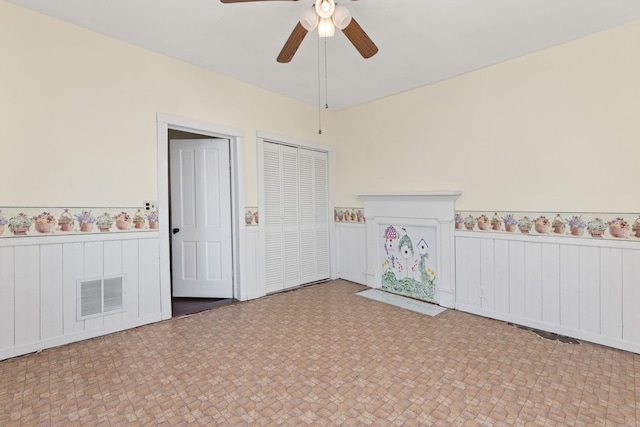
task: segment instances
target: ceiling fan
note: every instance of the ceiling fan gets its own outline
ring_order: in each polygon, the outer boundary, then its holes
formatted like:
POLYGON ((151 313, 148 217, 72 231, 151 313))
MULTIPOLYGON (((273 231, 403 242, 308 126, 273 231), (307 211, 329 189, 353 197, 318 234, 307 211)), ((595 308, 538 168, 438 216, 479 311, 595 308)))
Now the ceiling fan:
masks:
MULTIPOLYGON (((317 28, 320 37, 329 37, 334 35, 336 27, 342 31, 364 58, 370 58, 378 52, 378 48, 345 7, 336 5, 334 0, 315 0, 314 8, 307 9, 303 13, 300 20, 296 25, 277 58, 279 63, 287 63, 291 61, 307 33, 317 28)), ((273 1, 271 0, 219 0, 223 3, 236 3, 256 1, 273 1)))

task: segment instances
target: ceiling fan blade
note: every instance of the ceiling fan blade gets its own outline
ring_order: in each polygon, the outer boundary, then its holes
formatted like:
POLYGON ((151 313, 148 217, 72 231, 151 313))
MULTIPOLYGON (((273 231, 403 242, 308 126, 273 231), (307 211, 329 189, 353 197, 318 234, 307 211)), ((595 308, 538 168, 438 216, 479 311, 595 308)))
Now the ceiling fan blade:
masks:
MULTIPOLYGON (((223 3, 235 3, 248 2, 267 1, 287 1, 285 0, 219 0, 223 3)), ((297 0, 287 0, 290 1, 299 1, 297 0)))
POLYGON ((350 23, 342 31, 364 58, 369 58, 373 56, 378 52, 379 49, 353 17, 350 23))
POLYGON ((277 58, 277 62, 282 63, 287 63, 291 61, 297 50, 308 32, 302 25, 299 21, 290 35, 277 58))

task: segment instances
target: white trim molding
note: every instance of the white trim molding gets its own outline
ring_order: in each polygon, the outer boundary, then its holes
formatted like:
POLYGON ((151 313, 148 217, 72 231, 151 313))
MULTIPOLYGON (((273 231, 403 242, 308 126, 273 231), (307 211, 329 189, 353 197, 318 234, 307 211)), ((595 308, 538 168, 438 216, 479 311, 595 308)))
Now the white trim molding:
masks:
POLYGON ((232 229, 234 293, 234 298, 241 300, 247 299, 242 278, 242 268, 241 264, 244 238, 244 215, 245 211, 244 190, 244 149, 243 145, 244 135, 242 130, 165 114, 157 113, 157 169, 160 247, 160 271, 162 310, 162 319, 168 319, 172 317, 171 302, 171 296, 169 208, 169 183, 168 170, 169 166, 168 143, 169 129, 182 131, 214 137, 230 139, 231 167, 232 215, 232 229))

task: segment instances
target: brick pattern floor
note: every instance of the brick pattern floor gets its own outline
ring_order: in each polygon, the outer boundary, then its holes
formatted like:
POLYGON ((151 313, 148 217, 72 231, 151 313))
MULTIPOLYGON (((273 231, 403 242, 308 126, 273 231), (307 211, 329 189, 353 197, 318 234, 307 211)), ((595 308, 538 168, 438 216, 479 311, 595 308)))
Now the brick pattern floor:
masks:
POLYGON ((539 337, 535 333, 500 322, 452 310, 431 317, 354 295, 365 287, 340 280, 215 309, 179 319, 175 319, 0 362, 0 426, 25 425, 173 425, 369 425, 502 426, 523 425, 636 426, 640 417, 640 355, 588 343, 568 344, 539 337))

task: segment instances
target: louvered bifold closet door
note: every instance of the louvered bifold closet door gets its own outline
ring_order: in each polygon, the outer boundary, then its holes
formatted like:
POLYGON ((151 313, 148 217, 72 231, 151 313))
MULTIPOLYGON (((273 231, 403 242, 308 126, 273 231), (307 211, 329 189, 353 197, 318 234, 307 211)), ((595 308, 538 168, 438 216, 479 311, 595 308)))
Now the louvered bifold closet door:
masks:
POLYGON ((316 280, 316 232, 315 228, 316 216, 315 212, 314 175, 314 150, 298 149, 299 173, 299 208, 300 214, 299 218, 300 222, 300 259, 301 283, 309 283, 316 280))
POLYGON ((327 153, 306 149, 264 142, 264 215, 260 217, 265 229, 266 292, 273 292, 328 278, 330 274, 329 262, 328 165, 327 153))
POLYGON ((300 285, 300 269, 298 211, 298 171, 297 148, 264 142, 264 210, 263 221, 265 228, 265 270, 266 292, 273 292, 300 285))
POLYGON ((282 164, 279 144, 264 143, 264 212, 261 212, 261 221, 265 226, 265 270, 266 292, 271 292, 282 290, 284 286, 283 261, 282 206, 282 164))
POLYGON ((325 279, 330 277, 328 226, 329 222, 328 207, 328 181, 327 171, 328 165, 326 153, 298 148, 299 163, 300 207, 300 233, 301 269, 302 283, 308 283, 325 279))
POLYGON ((316 268, 314 281, 330 278, 329 229, 328 180, 328 154, 323 152, 314 152, 313 162, 314 192, 315 237, 315 252, 316 268))
POLYGON ((299 213, 298 186, 298 149, 293 147, 285 146, 281 146, 282 160, 282 175, 283 225, 282 229, 284 261, 283 263, 284 281, 284 288, 290 288, 301 284, 300 269, 300 240, 298 219, 299 213))

